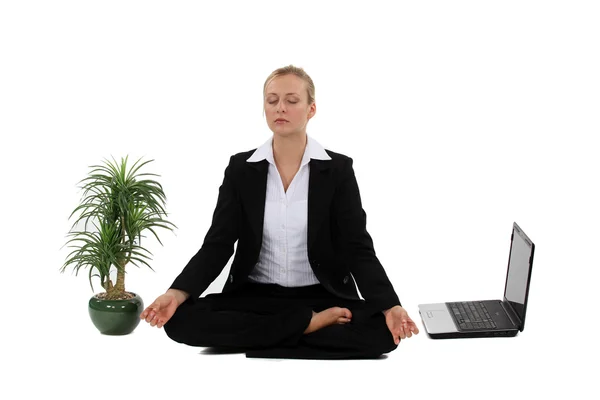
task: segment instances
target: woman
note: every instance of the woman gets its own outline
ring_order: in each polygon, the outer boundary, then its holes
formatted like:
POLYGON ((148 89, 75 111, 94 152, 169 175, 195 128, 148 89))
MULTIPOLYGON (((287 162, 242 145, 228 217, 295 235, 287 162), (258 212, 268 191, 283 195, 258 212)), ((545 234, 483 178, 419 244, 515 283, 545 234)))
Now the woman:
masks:
POLYGON ((211 226, 199 251, 189 262, 168 290, 142 312, 141 317, 152 326, 164 327, 169 337, 178 342, 194 346, 234 348, 246 351, 248 357, 311 358, 315 359, 348 358, 374 358, 395 349, 400 340, 418 333, 418 329, 403 307, 374 251, 372 240, 366 229, 366 216, 362 206, 351 158, 325 149, 306 134, 306 125, 316 112, 314 83, 304 70, 291 65, 275 70, 264 83, 264 108, 268 125, 274 135, 259 148, 232 156, 225 172, 211 226), (223 292, 199 297, 219 275, 233 253, 236 240, 237 250, 223 292), (360 299, 355 283, 365 299, 360 299))

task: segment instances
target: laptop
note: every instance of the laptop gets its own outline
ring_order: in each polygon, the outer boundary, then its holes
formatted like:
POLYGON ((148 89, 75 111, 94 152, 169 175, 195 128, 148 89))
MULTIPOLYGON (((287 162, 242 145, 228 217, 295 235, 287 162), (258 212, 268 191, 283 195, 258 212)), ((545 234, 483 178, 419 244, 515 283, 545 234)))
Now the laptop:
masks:
POLYGON ((425 330, 432 339, 462 338, 493 337, 512 337, 524 329, 525 319, 535 245, 515 222, 512 229, 510 248, 504 295, 502 300, 487 300, 452 302, 429 304, 419 304, 418 308, 425 330))

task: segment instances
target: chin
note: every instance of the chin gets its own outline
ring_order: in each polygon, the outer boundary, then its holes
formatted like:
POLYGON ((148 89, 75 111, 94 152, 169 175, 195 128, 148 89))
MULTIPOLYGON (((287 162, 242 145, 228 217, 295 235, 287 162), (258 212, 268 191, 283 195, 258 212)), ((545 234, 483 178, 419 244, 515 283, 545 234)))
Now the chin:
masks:
POLYGON ((276 135, 285 137, 294 136, 298 134, 299 133, 295 131, 291 131, 275 130, 272 132, 276 135))
POLYGON ((294 132, 293 131, 284 127, 273 126, 271 130, 275 133, 283 134, 286 135, 292 132, 294 132))

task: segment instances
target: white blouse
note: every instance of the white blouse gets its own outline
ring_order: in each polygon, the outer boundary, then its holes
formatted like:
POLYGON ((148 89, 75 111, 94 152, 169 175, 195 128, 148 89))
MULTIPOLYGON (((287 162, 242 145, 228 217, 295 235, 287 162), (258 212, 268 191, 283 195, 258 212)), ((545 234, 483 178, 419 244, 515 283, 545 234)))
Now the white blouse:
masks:
POLYGON ((262 245, 258 261, 249 276, 249 281, 264 283, 272 283, 287 287, 306 286, 319 283, 309 263, 307 246, 308 194, 310 159, 332 160, 321 145, 307 135, 307 143, 300 167, 289 186, 286 193, 283 183, 274 161, 272 144, 273 136, 254 152, 247 162, 256 162, 266 159, 269 163, 267 180, 262 245))

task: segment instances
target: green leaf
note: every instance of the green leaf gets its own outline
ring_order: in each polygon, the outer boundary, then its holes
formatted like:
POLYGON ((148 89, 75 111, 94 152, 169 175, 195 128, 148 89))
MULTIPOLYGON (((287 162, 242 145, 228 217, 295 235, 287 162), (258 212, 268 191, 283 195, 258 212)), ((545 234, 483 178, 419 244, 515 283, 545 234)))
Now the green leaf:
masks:
POLYGON ((103 287, 108 283, 111 269, 123 270, 120 263, 131 263, 138 267, 143 264, 153 270, 149 264, 153 254, 141 245, 144 231, 148 231, 163 245, 157 232, 158 228, 173 231, 177 226, 166 219, 166 197, 161 183, 149 178, 161 176, 153 173, 142 172, 142 168, 155 160, 144 161, 139 157, 128 170, 129 155, 118 161, 111 155, 112 161, 104 158, 101 164, 89 166, 90 170, 85 178, 79 181, 78 185, 83 192, 79 205, 69 215, 69 220, 77 215, 68 235, 65 245, 71 249, 59 271, 64 272, 67 267, 72 267, 76 276, 81 268, 89 268, 88 278, 93 289, 92 278, 99 278, 103 287))

